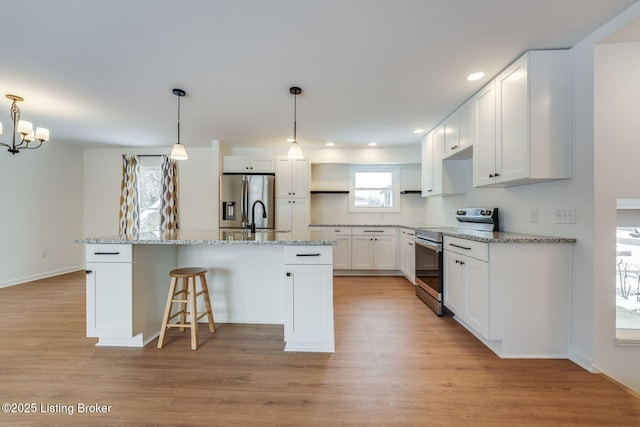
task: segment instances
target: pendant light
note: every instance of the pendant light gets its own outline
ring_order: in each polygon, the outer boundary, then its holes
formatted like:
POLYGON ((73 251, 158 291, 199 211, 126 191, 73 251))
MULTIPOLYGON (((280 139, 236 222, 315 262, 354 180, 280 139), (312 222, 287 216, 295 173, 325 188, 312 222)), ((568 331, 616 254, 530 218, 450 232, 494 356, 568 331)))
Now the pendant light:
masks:
POLYGON ((291 159, 300 159, 304 158, 302 150, 298 142, 296 137, 297 125, 297 106, 296 101, 297 97, 302 91, 300 87, 294 87, 296 86, 290 88, 290 93, 294 95, 294 135, 293 140, 289 149, 287 157, 291 159))
POLYGON ((177 143, 173 147, 170 156, 171 159, 176 160, 187 160, 188 156, 184 147, 180 142, 180 98, 185 96, 186 92, 181 89, 173 89, 173 94, 178 97, 178 109, 177 138, 177 143))

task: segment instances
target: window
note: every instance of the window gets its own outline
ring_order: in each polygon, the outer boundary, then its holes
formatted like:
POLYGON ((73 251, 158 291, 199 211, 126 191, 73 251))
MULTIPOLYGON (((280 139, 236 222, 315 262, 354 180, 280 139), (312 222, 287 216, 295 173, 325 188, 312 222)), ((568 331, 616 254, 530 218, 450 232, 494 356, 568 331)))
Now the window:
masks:
POLYGON ((616 239, 616 336, 617 343, 640 344, 640 199, 618 199, 616 239))
POLYGON ((139 179, 137 184, 139 213, 140 217, 140 233, 153 233, 159 236, 161 219, 162 191, 162 157, 158 156, 152 157, 140 157, 140 166, 139 179))
POLYGON ((399 199, 399 171, 398 167, 392 166, 352 166, 349 168, 350 184, 350 196, 349 211, 354 212, 400 212, 399 199))

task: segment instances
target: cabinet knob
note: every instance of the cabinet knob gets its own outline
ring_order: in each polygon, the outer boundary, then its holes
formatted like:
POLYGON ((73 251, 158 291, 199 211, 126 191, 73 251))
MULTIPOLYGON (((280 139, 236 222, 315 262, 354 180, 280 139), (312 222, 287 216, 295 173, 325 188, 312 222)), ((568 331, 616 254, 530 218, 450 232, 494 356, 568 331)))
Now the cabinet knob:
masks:
POLYGON ((291 277, 292 273, 288 272, 286 273, 286 277, 291 277))
POLYGON ((495 177, 499 177, 501 175, 499 173, 495 173, 495 177))
POLYGON ((85 273, 88 274, 92 274, 92 270, 85 270, 85 273))
POLYGON ((494 178, 494 174, 489 174, 489 178, 494 178))

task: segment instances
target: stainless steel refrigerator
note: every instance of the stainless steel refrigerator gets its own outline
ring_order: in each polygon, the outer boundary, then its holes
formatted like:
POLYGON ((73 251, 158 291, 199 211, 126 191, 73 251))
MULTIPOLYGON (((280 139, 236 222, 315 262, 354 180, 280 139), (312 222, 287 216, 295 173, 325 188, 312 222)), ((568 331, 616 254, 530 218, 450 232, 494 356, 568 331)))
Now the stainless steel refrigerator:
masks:
POLYGON ((225 174, 220 177, 220 213, 219 228, 248 228, 254 218, 256 229, 275 229, 275 176, 271 174, 259 175, 225 174), (264 205, 264 212, 267 218, 263 217, 263 207, 258 201, 264 205), (252 213, 256 215, 252 219, 252 213))

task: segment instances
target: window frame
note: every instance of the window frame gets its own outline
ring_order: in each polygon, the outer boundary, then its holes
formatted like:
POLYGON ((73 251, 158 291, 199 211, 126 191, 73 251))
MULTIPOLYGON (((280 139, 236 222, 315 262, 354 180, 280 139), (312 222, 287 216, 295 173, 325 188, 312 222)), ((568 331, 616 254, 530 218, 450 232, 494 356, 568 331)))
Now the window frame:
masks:
POLYGON ((348 212, 363 213, 367 212, 372 213, 396 213, 400 212, 400 168, 396 165, 351 165, 349 168, 349 195, 348 212), (355 187, 355 178, 357 173, 365 173, 368 172, 384 172, 392 174, 392 184, 391 188, 392 200, 390 207, 359 207, 355 205, 357 190, 362 190, 355 187))

